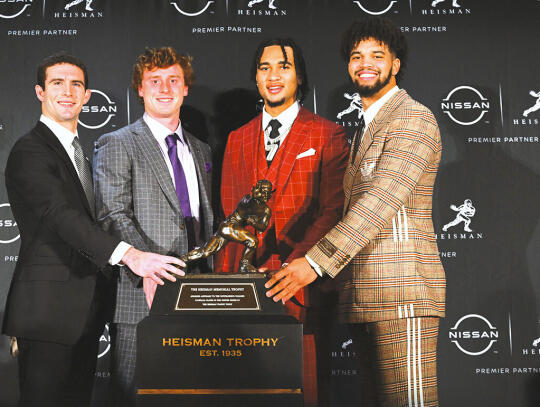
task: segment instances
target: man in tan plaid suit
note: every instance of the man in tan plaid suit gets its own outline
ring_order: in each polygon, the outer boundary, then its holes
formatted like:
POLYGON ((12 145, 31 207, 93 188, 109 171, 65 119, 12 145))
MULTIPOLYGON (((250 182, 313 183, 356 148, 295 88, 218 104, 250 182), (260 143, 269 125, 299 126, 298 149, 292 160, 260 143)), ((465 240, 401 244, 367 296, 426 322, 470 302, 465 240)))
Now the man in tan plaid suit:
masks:
POLYGON ((356 22, 344 33, 342 45, 343 58, 348 62, 349 74, 362 98, 364 127, 355 134, 344 180, 345 205, 342 220, 302 257, 294 260, 267 283, 267 295, 285 302, 300 288, 320 277, 338 277, 340 301, 339 308, 341 321, 348 323, 361 361, 360 372, 364 377, 361 406, 437 406, 436 350, 439 318, 445 313, 445 275, 440 261, 432 223, 432 192, 441 155, 441 140, 436 120, 428 109, 411 98, 396 85, 406 62, 407 46, 404 36, 389 20, 376 18, 356 22))

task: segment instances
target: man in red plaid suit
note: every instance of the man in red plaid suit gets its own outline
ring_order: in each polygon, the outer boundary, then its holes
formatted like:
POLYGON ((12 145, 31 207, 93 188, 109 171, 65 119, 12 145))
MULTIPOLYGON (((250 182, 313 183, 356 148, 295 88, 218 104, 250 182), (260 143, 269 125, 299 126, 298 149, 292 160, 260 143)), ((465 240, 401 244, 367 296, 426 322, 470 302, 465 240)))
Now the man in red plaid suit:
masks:
MULTIPOLYGON (((264 111, 250 122, 230 134, 223 161, 221 192, 222 207, 226 216, 230 215, 242 197, 248 193, 257 180, 266 179, 274 185, 275 191, 268 203, 272 213, 270 224, 266 231, 258 233, 259 245, 254 261, 255 266, 277 271, 286 263, 305 254, 340 218, 343 206, 343 190, 342 185, 348 150, 343 128, 310 112, 299 104, 308 91, 308 80, 301 51, 291 39, 272 39, 260 44, 255 54, 252 70, 252 74, 264 103, 264 111)), ((305 405, 317 405, 315 353, 314 336, 309 334, 311 327, 305 324, 304 349, 304 391, 305 405)), ((215 271, 236 272, 244 246, 230 244, 217 256, 215 271)), ((285 305, 289 314, 305 323, 309 302, 307 292, 299 290, 294 301, 288 301, 285 305)))
POLYGON ((364 406, 437 406, 436 348, 439 319, 445 313, 445 275, 439 257, 432 221, 432 193, 442 149, 438 127, 432 112, 412 98, 396 84, 406 62, 407 43, 399 28, 386 19, 372 18, 355 22, 343 36, 342 53, 348 64, 349 73, 362 99, 365 127, 355 135, 344 180, 345 199, 343 217, 304 257, 294 260, 267 283, 268 294, 276 301, 289 299, 296 291, 319 278, 318 274, 334 278, 339 274, 340 320, 348 323, 361 365, 358 370, 365 378, 358 404, 364 406))

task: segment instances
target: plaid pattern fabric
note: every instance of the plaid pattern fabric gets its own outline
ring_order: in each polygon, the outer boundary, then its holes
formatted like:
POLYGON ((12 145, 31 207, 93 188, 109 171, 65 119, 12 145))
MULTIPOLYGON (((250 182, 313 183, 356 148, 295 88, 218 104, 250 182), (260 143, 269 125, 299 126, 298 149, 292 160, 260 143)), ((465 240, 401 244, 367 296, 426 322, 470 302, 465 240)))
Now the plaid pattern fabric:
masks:
POLYGON ((353 323, 378 321, 417 316, 445 316, 445 274, 440 260, 431 217, 433 188, 442 150, 438 127, 434 116, 427 108, 410 98, 404 90, 400 90, 382 107, 365 132, 354 161, 350 157, 344 180, 345 205, 343 219, 308 251, 308 255, 331 277, 340 276, 340 316, 343 321, 353 323))
POLYGON ((135 380, 136 348, 136 324, 111 324, 111 342, 112 346, 111 351, 111 383, 109 387, 111 406, 120 407, 135 406, 135 399, 136 395, 135 380))
MULTIPOLYGON (((134 123, 115 132, 104 135, 96 143, 94 162, 95 191, 97 220, 105 230, 112 232, 126 242, 141 250, 167 255, 179 255, 188 252, 188 238, 175 188, 160 147, 142 118, 134 123)), ((115 313, 113 322, 136 324, 148 314, 148 308, 139 278, 122 266, 119 275, 115 313)), ((184 130, 184 135, 194 159, 199 185, 202 222, 204 226, 204 239, 208 240, 212 232, 213 219, 210 202, 211 183, 211 175, 207 170, 211 157, 209 146, 201 142, 184 130)))
POLYGON ((435 316, 425 318, 405 318, 394 320, 350 325, 353 340, 359 363, 358 375, 361 387, 359 405, 367 407, 433 407, 438 406, 436 362, 436 353, 439 319, 435 316))
MULTIPOLYGON (((278 270, 283 263, 302 256, 339 220, 343 205, 343 195, 342 184, 348 150, 343 128, 301 108, 291 129, 268 167, 265 154, 261 115, 230 134, 223 161, 221 192, 221 200, 224 213, 228 216, 236 207, 241 198, 249 192, 257 180, 265 178, 271 181, 276 191, 268 203, 272 211, 271 226, 260 236, 260 244, 254 264, 278 270)), ((303 342, 304 406, 317 406, 316 344, 313 335, 305 335, 303 342)), ((236 273, 243 247, 236 244, 230 244, 216 256, 216 270, 236 273)), ((288 301, 286 305, 288 313, 301 321, 305 321, 305 310, 288 301)), ((295 295, 301 303, 310 304, 302 290, 295 295)))
MULTIPOLYGON (((269 169, 266 161, 261 121, 262 114, 230 134, 223 161, 221 192, 221 201, 225 215, 232 213, 241 198, 249 192, 257 180, 265 178, 271 181, 276 191, 268 203, 272 211, 271 225, 264 233, 260 234, 260 243, 255 262, 256 266, 263 266, 272 269, 279 269, 283 263, 302 256, 338 221, 342 211, 343 199, 342 182, 349 148, 346 142, 343 128, 312 113, 302 107, 289 133, 278 150, 269 169)), ((243 247, 235 244, 230 244, 216 257, 216 270, 227 272, 236 272, 243 247)), ((298 292, 297 299, 303 303, 303 292, 298 292)))

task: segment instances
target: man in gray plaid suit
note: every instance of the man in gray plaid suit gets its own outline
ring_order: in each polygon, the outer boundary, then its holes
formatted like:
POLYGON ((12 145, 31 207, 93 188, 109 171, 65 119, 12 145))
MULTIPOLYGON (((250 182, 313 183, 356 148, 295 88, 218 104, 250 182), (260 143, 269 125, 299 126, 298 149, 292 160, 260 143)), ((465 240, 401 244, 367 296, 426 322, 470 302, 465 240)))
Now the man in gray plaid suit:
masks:
MULTIPOLYGON (((171 46, 147 50, 138 58, 133 70, 132 85, 144 105, 145 115, 135 122, 119 130, 101 137, 96 144, 95 159, 95 178, 97 219, 105 230, 111 231, 138 249, 177 256, 187 252, 211 237, 213 218, 210 201, 211 163, 210 147, 182 129, 179 117, 182 104, 194 77, 190 57, 178 54, 171 46)), ((154 280, 137 277, 122 267, 119 273, 113 323, 111 327, 112 344, 111 395, 116 405, 126 406, 135 405, 134 379, 136 352, 136 326, 148 313, 156 288, 154 280)))

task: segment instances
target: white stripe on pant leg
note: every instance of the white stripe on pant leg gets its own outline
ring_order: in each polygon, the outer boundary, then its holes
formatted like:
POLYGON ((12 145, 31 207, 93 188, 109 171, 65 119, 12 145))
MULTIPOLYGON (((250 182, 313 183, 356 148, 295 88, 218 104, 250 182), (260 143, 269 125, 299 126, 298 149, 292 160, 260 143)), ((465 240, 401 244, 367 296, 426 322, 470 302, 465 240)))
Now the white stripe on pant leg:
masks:
POLYGON ((409 240, 408 231, 408 220, 406 214, 405 208, 406 207, 402 206, 403 212, 404 234, 405 236, 405 241, 407 241, 409 240))
POLYGON ((421 329, 420 325, 421 319, 419 318, 417 319, 418 323, 417 335, 418 339, 418 364, 419 388, 420 406, 422 407, 424 406, 423 393, 422 377, 421 352, 421 329))
POLYGON ((403 307, 404 311, 404 316, 405 318, 409 318, 408 312, 408 308, 405 304, 403 307))
POLYGON ((397 242, 398 241, 397 236, 396 225, 395 218, 392 219, 393 229, 393 238, 394 242, 397 242))
MULTIPOLYGON (((409 407, 412 407, 411 386, 411 369, 410 350, 411 346, 410 329, 410 320, 411 319, 407 318, 407 372, 408 378, 407 376, 408 388, 408 393, 409 407)), ((404 307, 405 309, 406 311, 406 307, 404 307)))
POLYGON ((399 318, 403 318, 401 305, 399 305, 398 308, 398 316, 399 318))
POLYGON ((413 375, 413 379, 414 399, 414 403, 415 407, 419 406, 418 405, 418 398, 417 379, 416 358, 416 354, 417 346, 416 348, 415 322, 415 318, 411 318, 412 324, 412 337, 413 357, 412 355, 413 361, 412 365, 413 375))
POLYGON ((414 305, 412 304, 410 304, 410 312, 409 317, 413 318, 414 316, 414 305))
POLYGON ((402 223, 400 213, 400 211, 397 212, 398 224, 398 230, 399 240, 400 242, 403 241, 402 227, 402 223))

